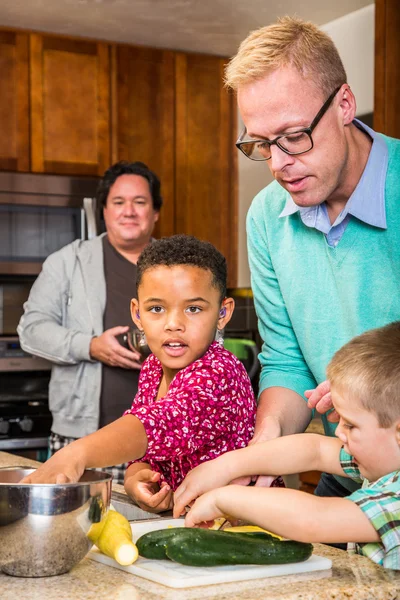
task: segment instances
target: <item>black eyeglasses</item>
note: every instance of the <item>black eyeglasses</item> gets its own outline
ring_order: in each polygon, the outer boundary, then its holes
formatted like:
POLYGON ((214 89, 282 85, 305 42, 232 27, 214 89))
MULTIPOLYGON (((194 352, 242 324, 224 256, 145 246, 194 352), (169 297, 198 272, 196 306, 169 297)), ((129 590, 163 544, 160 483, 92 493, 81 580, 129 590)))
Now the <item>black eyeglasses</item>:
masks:
POLYGON ((330 106, 334 98, 342 86, 339 86, 328 98, 321 108, 309 127, 298 130, 288 134, 279 136, 272 140, 243 140, 247 133, 246 127, 243 130, 236 143, 236 147, 244 153, 248 158, 258 161, 264 161, 271 158, 271 146, 276 145, 284 152, 290 155, 298 155, 310 151, 313 147, 312 133, 319 122, 330 106))

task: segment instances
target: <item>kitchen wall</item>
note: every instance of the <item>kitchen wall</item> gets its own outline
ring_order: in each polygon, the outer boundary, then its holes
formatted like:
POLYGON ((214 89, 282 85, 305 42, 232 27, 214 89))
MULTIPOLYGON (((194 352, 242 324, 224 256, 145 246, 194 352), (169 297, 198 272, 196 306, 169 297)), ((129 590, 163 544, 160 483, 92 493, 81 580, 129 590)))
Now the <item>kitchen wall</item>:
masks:
MULTIPOLYGON (((375 4, 365 7, 326 24, 321 28, 331 36, 337 46, 345 67, 349 82, 357 100, 357 115, 363 115, 373 112, 374 83, 374 30, 375 4)), ((271 182, 272 178, 265 163, 257 163, 246 158, 242 153, 238 152, 238 196, 239 200, 238 221, 239 225, 238 246, 238 287, 250 287, 250 280, 246 244, 245 221, 247 212, 253 198, 260 190, 271 182)), ((238 132, 242 129, 243 125, 239 116, 238 132)))

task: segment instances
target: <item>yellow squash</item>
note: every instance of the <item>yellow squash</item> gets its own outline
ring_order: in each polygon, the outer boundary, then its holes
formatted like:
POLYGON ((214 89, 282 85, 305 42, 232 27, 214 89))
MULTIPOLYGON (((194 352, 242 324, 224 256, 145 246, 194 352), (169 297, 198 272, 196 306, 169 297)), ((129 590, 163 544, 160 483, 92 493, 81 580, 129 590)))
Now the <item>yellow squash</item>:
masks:
POLYGON ((263 532, 275 537, 280 540, 284 539, 280 536, 257 526, 249 525, 243 525, 245 526, 228 527, 224 528, 224 531, 232 533, 242 533, 259 532, 263 532))
POLYGON ((99 549, 104 554, 112 558, 121 565, 126 566, 131 564, 137 560, 138 556, 138 550, 136 546, 132 541, 132 534, 130 525, 127 519, 117 511, 110 509, 107 514, 105 519, 98 523, 92 525, 88 533, 88 537, 99 549))

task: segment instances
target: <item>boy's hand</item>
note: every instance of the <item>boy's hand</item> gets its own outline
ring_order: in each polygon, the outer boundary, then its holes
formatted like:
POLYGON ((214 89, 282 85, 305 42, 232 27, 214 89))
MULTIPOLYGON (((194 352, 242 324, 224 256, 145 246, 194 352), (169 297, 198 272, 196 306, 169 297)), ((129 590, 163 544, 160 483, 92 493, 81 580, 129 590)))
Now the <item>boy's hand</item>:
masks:
POLYGON ((148 512, 157 513, 173 509, 173 492, 166 482, 158 483, 160 478, 160 473, 147 469, 142 469, 125 479, 125 489, 128 494, 137 504, 141 509, 148 512))
POLYGON ((187 514, 185 518, 185 527, 207 526, 208 523, 213 523, 214 519, 224 516, 223 512, 217 507, 216 500, 219 490, 213 490, 203 495, 195 501, 189 512, 187 514))
MULTIPOLYGON (((196 498, 208 491, 229 484, 232 478, 228 467, 227 469, 227 460, 222 460, 222 456, 218 458, 201 464, 190 471, 184 480, 174 493, 174 517, 177 518, 186 512, 186 507, 191 505, 196 498)), ((231 453, 227 453, 224 457, 231 453)))
MULTIPOLYGON (((330 382, 327 379, 318 385, 314 390, 307 390, 303 393, 308 400, 307 405, 310 409, 316 409, 317 413, 323 414, 334 408, 333 405, 330 390, 330 382)), ((339 422, 339 416, 334 409, 327 417, 327 420, 331 422, 339 422)))
POLYGON ((40 484, 44 483, 51 484, 55 484, 74 483, 79 481, 85 469, 85 467, 79 456, 74 450, 74 443, 58 451, 53 456, 37 469, 29 475, 23 479, 20 483, 27 484, 40 484))

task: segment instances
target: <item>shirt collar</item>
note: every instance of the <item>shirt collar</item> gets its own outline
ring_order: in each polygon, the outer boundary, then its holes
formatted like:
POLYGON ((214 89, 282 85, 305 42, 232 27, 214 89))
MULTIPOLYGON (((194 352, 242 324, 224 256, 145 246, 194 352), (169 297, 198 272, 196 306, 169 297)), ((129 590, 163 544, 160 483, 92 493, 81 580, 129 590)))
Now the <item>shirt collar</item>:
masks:
MULTIPOLYGON (((354 125, 368 133, 373 141, 367 163, 363 173, 355 189, 340 216, 340 222, 349 214, 370 225, 386 229, 387 225, 386 221, 385 200, 385 183, 388 161, 388 149, 384 138, 369 127, 357 119, 353 120, 354 125)), ((316 215, 319 206, 301 208, 297 206, 289 194, 286 203, 279 217, 284 217, 289 216, 299 211, 302 219, 311 214, 316 215)))

